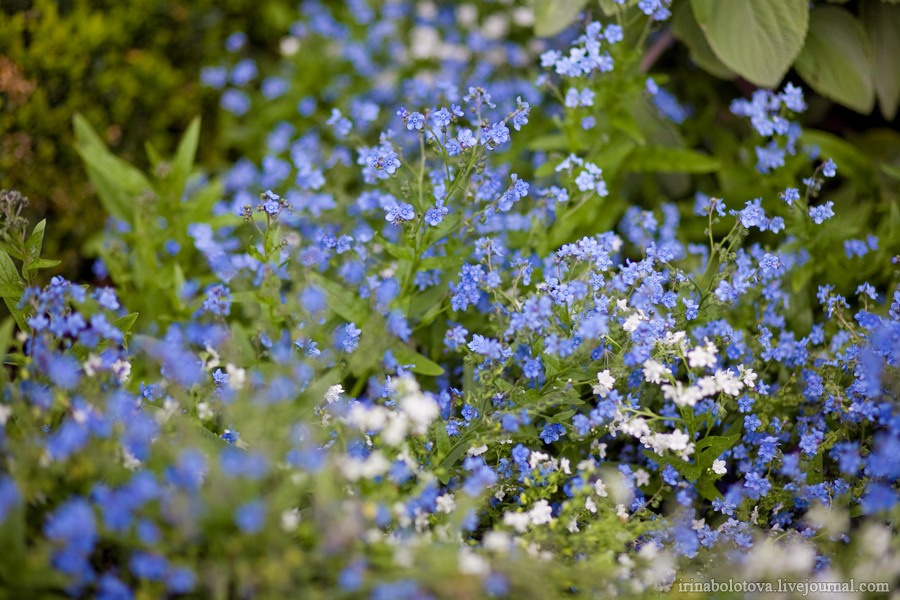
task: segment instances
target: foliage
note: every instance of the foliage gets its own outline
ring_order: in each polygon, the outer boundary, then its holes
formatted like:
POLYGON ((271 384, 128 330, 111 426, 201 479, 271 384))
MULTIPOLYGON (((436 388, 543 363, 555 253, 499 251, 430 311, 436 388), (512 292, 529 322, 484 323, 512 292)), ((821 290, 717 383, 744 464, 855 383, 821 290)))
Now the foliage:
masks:
POLYGON ((197 81, 199 66, 214 57, 227 35, 236 30, 264 31, 287 3, 276 0, 250 2, 246 0, 208 1, 185 3, 150 0, 126 2, 98 1, 14 0, 0 7, 0 180, 0 187, 19 189, 32 199, 31 214, 49 214, 56 224, 56 235, 47 241, 50 249, 64 258, 69 269, 80 268, 78 243, 103 225, 103 212, 88 201, 91 193, 79 171, 70 125, 73 114, 79 111, 98 127, 104 140, 128 157, 139 157, 146 142, 163 149, 173 147, 173 132, 181 131, 196 113, 215 107, 197 81))
POLYGON ((852 141, 804 124, 814 101, 794 82, 727 100, 702 100, 715 85, 654 56, 671 15, 668 1, 607 1, 566 28, 541 1, 522 6, 352 2, 341 6, 305 1, 272 63, 254 60, 242 34, 229 36, 226 53, 202 70, 202 83, 220 92, 224 148, 248 148, 224 173, 194 164, 204 137, 198 120, 186 127, 171 157, 148 145, 146 170, 116 155, 83 115, 73 120, 77 149, 108 220, 89 244, 95 275, 112 287, 89 287, 56 277, 42 287, 33 273, 54 264, 42 256, 43 221, 33 228, 22 218, 23 195, 3 192, 0 292, 13 314, 0 329, 6 356, 0 415, 0 551, 0 586, 16 597, 367 597, 374 598, 655 596, 689 580, 894 581, 898 574, 898 363, 900 352, 900 219, 896 133, 873 130, 852 141))

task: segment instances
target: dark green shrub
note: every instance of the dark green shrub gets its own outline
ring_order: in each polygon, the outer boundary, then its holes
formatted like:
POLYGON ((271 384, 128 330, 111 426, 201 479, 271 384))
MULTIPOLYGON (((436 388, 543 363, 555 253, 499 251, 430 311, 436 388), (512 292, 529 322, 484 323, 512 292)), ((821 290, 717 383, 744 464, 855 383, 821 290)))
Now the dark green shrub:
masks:
MULTIPOLYGON (((148 142, 161 150, 172 150, 178 135, 199 111, 208 114, 204 122, 212 130, 215 126, 215 99, 198 84, 199 69, 223 51, 223 41, 231 32, 248 30, 254 39, 264 39, 270 24, 279 22, 278 8, 290 4, 284 0, 200 0, 188 2, 167 0, 137 0, 124 3, 110 0, 17 0, 0 6, 0 188, 18 189, 31 198, 33 212, 52 215, 61 235, 47 240, 48 251, 61 257, 69 270, 80 267, 77 256, 78 245, 101 226, 104 215, 96 201, 74 149, 70 122, 75 113, 82 113, 118 153, 139 162, 145 159, 144 145, 148 142)), ((211 158, 209 149, 200 149, 206 158, 211 158)))

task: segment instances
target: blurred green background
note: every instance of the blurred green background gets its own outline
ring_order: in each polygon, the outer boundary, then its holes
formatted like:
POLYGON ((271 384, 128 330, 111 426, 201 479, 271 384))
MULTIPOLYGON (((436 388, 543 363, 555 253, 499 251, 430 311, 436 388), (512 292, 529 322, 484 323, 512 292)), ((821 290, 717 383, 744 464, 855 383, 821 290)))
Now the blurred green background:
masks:
MULTIPOLYGON (((72 115, 82 113, 117 154, 141 167, 146 167, 145 142, 168 154, 194 115, 203 115, 203 142, 215 140, 217 96, 199 84, 199 70, 222 54, 225 37, 236 31, 245 31, 259 51, 276 50, 278 36, 267 35, 271 28, 283 29, 290 19, 295 2, 276 0, 2 0, 0 4, 0 188, 19 190, 30 198, 32 216, 50 216, 46 253, 64 260, 61 272, 74 277, 85 267, 78 256, 84 239, 102 227, 104 217, 73 145, 72 115)), ((206 164, 216 164, 215 143, 204 143, 199 150, 200 160, 206 164)))

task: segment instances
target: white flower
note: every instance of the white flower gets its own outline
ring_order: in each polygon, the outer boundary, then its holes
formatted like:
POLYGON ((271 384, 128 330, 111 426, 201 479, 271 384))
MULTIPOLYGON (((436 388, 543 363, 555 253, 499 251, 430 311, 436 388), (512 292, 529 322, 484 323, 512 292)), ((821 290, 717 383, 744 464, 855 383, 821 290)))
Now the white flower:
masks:
POLYGON ((471 551, 466 549, 461 549, 458 558, 458 564, 460 573, 468 575, 481 576, 487 575, 490 570, 490 566, 487 560, 471 551))
POLYGON ((607 369, 597 374, 598 379, 598 383, 593 386, 593 392, 603 398, 605 398, 613 388, 616 380, 610 375, 610 371, 607 369))
POLYGON ((674 402, 679 406, 694 406, 698 401, 704 397, 702 390, 692 386, 684 387, 681 381, 676 381, 674 385, 664 384, 661 389, 665 398, 674 402))
POLYGON ((482 444, 481 446, 469 448, 467 452, 468 456, 479 456, 487 451, 488 448, 486 444, 482 444))
POLYGON ((713 366, 716 361, 716 357, 718 350, 715 344, 707 340, 705 346, 698 346, 689 352, 687 356, 690 368, 705 368, 713 366))
POLYGON ((731 370, 719 369, 715 374, 715 381, 720 390, 725 393, 732 396, 738 396, 744 385, 735 375, 731 370))
POLYGON ((650 478, 649 473, 645 470, 641 468, 634 472, 635 480, 636 484, 640 487, 642 487, 649 484, 650 478))
POLYGON ((111 368, 112 371, 116 376, 120 383, 126 383, 129 379, 131 374, 132 366, 130 362, 122 359, 118 359, 113 364, 111 368))
POLYGON ((712 471, 719 475, 723 475, 727 472, 725 460, 716 459, 712 464, 712 471))
POLYGON ((484 549, 490 552, 501 553, 507 553, 509 550, 511 542, 511 537, 507 532, 501 531, 491 530, 484 535, 482 544, 484 549))
POLYGON ((338 384, 329 387, 324 395, 324 399, 326 403, 331 404, 337 401, 344 392, 342 385, 338 384))
POLYGON ((646 320, 644 313, 638 308, 637 311, 628 317, 623 324, 623 330, 629 333, 635 331, 642 321, 646 320))
POLYGON ((438 512, 449 514, 456 508, 455 498, 452 493, 447 493, 436 498, 436 508, 438 512))
POLYGON ((660 340, 660 343, 666 346, 682 348, 685 346, 685 340, 686 334, 684 331, 680 331, 673 333, 667 330, 664 340, 660 340))
POLYGON ((503 522, 506 525, 511 527, 519 533, 524 533, 527 529, 528 526, 531 521, 530 513, 520 512, 508 512, 504 513, 503 522))
POLYGON ((529 457, 529 464, 530 468, 534 469, 546 461, 550 459, 549 455, 541 452, 533 451, 529 457))
POLYGON ((552 521, 552 508, 546 500, 542 499, 530 510, 528 514, 531 524, 536 525, 541 525, 549 523, 552 521))
POLYGON ((696 385, 700 392, 702 397, 711 396, 717 394, 720 390, 719 386, 714 377, 710 376, 705 376, 697 379, 696 385))
POLYGON ((5 425, 8 419, 12 412, 12 409, 5 405, 0 404, 0 425, 5 425))
POLYGON ((588 496, 585 501, 585 508, 594 515, 597 511, 597 506, 592 497, 588 496))
POLYGON ((94 377, 98 371, 102 368, 103 362, 100 357, 90 352, 87 359, 82 365, 85 373, 89 377, 94 377))
POLYGON ((401 396, 398 402, 400 409, 407 415, 414 426, 413 431, 418 434, 425 434, 431 424, 439 415, 440 409, 436 402, 429 396, 422 393, 418 385, 410 375, 405 377, 393 379, 391 383, 392 389, 399 392, 401 396))
POLYGON ((567 530, 571 533, 576 533, 580 531, 580 530, 577 524, 577 520, 574 518, 572 518, 567 527, 567 530))
POLYGON ((739 365, 739 376, 742 380, 745 386, 752 388, 755 387, 755 383, 758 377, 758 375, 750 368, 745 368, 744 365, 739 365))
POLYGON ((607 497, 608 495, 606 488, 606 484, 600 479, 597 479, 594 484, 594 490, 596 494, 600 497, 607 497))
POLYGON ((281 526, 284 531, 289 532, 296 530, 301 520, 300 512, 298 508, 295 508, 286 510, 281 513, 281 526))
POLYGON ((226 366, 226 372, 228 375, 228 385, 230 389, 237 390, 243 387, 246 382, 246 369, 237 367, 229 362, 226 366))
POLYGON ((671 369, 652 359, 649 359, 643 363, 643 373, 645 381, 655 384, 660 384, 665 379, 667 375, 671 375, 671 369))

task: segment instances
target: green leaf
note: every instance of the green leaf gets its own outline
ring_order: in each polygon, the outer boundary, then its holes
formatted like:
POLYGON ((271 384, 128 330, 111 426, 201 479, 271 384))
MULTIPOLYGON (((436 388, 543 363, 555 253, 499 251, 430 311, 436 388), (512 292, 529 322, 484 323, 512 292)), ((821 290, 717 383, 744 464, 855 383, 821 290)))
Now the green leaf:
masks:
POLYGON ((19 327, 23 331, 29 331, 25 318, 24 311, 18 307, 18 303, 24 291, 25 286, 11 258, 6 252, 0 251, 0 293, 8 309, 19 327))
POLYGON ((878 0, 867 0, 861 6, 861 18, 871 44, 873 63, 873 74, 875 89, 881 113, 887 121, 892 121, 896 115, 900 101, 900 5, 889 5, 878 0))
POLYGON ((311 273, 311 278, 315 284, 322 288, 330 298, 329 308, 342 318, 359 326, 367 320, 370 312, 369 307, 365 300, 356 295, 352 290, 317 273, 311 273))
MULTIPOLYGON (((1 325, 0 323, 0 356, 2 356, 5 362, 6 353, 10 348, 15 323, 13 319, 5 319, 1 325)), ((0 364, 0 383, 5 383, 7 378, 6 370, 0 364)))
POLYGON ((586 4, 588 0, 531 0, 534 13, 534 32, 537 37, 550 37, 562 31, 576 19, 586 4))
POLYGON ((10 255, 10 256, 19 260, 24 260, 24 256, 22 255, 20 250, 14 247, 10 244, 2 241, 0 241, 0 251, 3 251, 10 255))
POLYGON ((822 159, 831 158, 836 162, 842 176, 853 178, 865 183, 873 183, 875 175, 871 161, 863 152, 851 143, 836 135, 823 131, 811 129, 804 129, 801 138, 801 143, 805 145, 813 145, 819 148, 822 159))
POLYGON ((436 443, 437 451, 442 455, 448 454, 452 446, 451 441, 446 431, 445 425, 439 421, 433 425, 433 436, 436 443))
POLYGON ((110 153, 106 146, 82 115, 76 114, 73 120, 76 140, 76 150, 82 159, 91 182, 94 186, 106 211, 116 218, 132 223, 135 199, 142 193, 152 188, 151 184, 140 170, 110 153))
POLYGON ((172 164, 172 172, 170 176, 171 188, 174 193, 176 200, 180 199, 192 170, 199 140, 200 126, 200 117, 195 117, 182 137, 177 148, 172 164))
POLYGON ((25 286, 13 261, 6 252, 0 251, 0 297, 12 299, 17 302, 21 297, 24 291, 25 286))
POLYGON ((461 266, 465 260, 463 256, 450 255, 448 256, 435 256, 423 258, 419 263, 419 270, 444 269, 449 268, 453 268, 461 266))
POLYGON ((717 171, 721 166, 719 160, 712 156, 689 149, 654 146, 636 146, 630 153, 623 163, 622 169, 626 171, 639 172, 682 173, 708 173, 717 171))
POLYGON ((673 11, 672 28, 674 35, 687 46, 691 59, 704 70, 720 78, 731 79, 735 77, 735 73, 719 60, 708 43, 704 34, 697 23, 689 3, 681 3, 676 5, 673 11))
POLYGON ((880 168, 881 168, 882 172, 894 179, 900 181, 900 167, 896 167, 891 165, 886 164, 882 164, 880 168))
POLYGON ((414 259, 414 252, 412 248, 408 246, 403 246, 390 242, 380 234, 376 234, 374 238, 377 243, 382 246, 387 253, 400 260, 411 261, 414 259))
POLYGON ((600 7, 605 16, 609 17, 614 16, 618 13, 623 11, 626 7, 631 7, 637 4, 638 0, 627 0, 624 5, 620 4, 617 0, 599 0, 600 7))
POLYGON ((122 333, 127 335, 133 327, 139 315, 139 312, 133 312, 117 319, 112 323, 114 327, 118 328, 122 333))
POLYGON ((27 257, 30 262, 37 260, 40 257, 46 224, 46 219, 44 219, 35 226, 32 233, 27 240, 25 245, 27 257))
POLYGON ((412 371, 419 374, 427 376, 439 376, 443 374, 444 370, 441 366, 403 344, 399 342, 391 345, 390 349, 399 364, 413 364, 412 371))
POLYGON ((765 87, 776 87, 801 51, 809 24, 808 0, 691 0, 691 6, 697 22, 712 50, 723 64, 754 84, 765 87))
POLYGON ((29 272, 33 271, 37 271, 42 269, 46 269, 55 267, 61 264, 61 261, 56 259, 48 259, 40 258, 35 260, 29 264, 27 269, 29 272))
POLYGON ((689 481, 695 481, 700 475, 700 470, 698 466, 668 454, 659 455, 649 450, 642 451, 647 457, 656 462, 666 465, 670 465, 689 481))
POLYGON ((860 113, 869 113, 874 106, 875 94, 870 65, 870 54, 864 30, 848 10, 834 6, 821 6, 812 11, 810 19, 810 30, 805 45, 796 62, 795 68, 804 80, 820 94, 860 113))

